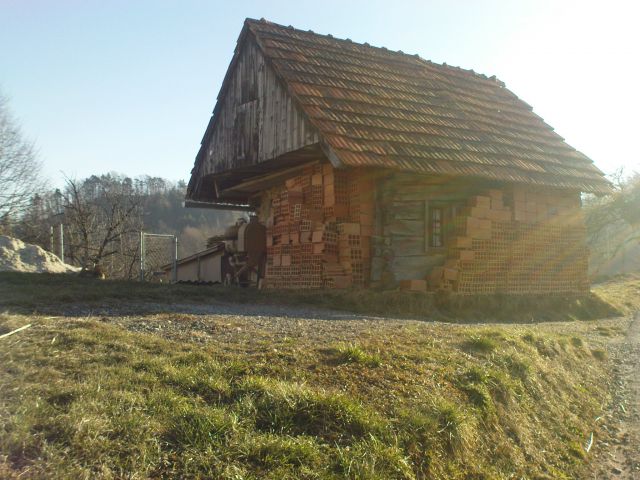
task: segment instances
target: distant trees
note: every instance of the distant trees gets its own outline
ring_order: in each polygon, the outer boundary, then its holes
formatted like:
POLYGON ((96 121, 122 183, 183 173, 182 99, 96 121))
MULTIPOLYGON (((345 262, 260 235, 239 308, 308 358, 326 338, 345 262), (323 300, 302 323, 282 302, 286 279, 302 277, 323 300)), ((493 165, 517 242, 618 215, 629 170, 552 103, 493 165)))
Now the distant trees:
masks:
POLYGON ((622 170, 612 176, 612 185, 613 189, 611 194, 603 197, 597 197, 593 196, 586 199, 585 206, 587 225, 591 234, 599 234, 610 225, 622 222, 631 226, 640 226, 640 174, 636 173, 630 176, 624 177, 622 170))
POLYGON ((207 237, 219 233, 236 219, 233 213, 198 209, 185 209, 182 205, 187 185, 183 182, 175 183, 162 178, 146 176, 133 178, 111 173, 100 175, 94 175, 84 179, 67 179, 64 187, 58 190, 47 190, 32 196, 16 227, 15 234, 24 241, 37 244, 47 249, 51 248, 51 227, 54 227, 54 245, 58 243, 59 225, 63 223, 65 234, 65 261, 80 266, 91 266, 97 263, 110 278, 137 278, 140 252, 139 235, 142 230, 151 233, 173 234, 178 236, 180 256, 189 255, 205 248, 207 237))
POLYGON ((46 190, 32 196, 27 206, 20 215, 15 219, 14 224, 15 234, 25 241, 40 245, 44 248, 50 248, 50 231, 51 227, 59 225, 62 221, 63 203, 63 197, 60 190, 56 189, 54 190, 46 190))
POLYGON ((626 177, 621 170, 612 176, 613 190, 610 195, 599 197, 592 196, 586 198, 584 208, 586 216, 586 223, 589 242, 591 248, 592 266, 598 267, 602 264, 605 265, 620 253, 630 248, 634 248, 640 242, 640 174, 636 173, 626 177))
POLYGON ((8 101, 0 92, 0 231, 7 232, 16 218, 28 208, 34 197, 44 186, 40 176, 41 165, 37 157, 33 143, 25 139, 15 119, 9 110, 8 101))
POLYGON ((110 174, 98 176, 92 176, 82 181, 67 179, 63 195, 64 223, 66 227, 65 237, 67 257, 75 263, 85 267, 98 265, 107 270, 110 276, 129 278, 133 277, 139 253, 139 233, 143 228, 143 206, 144 198, 140 191, 136 190, 130 178, 110 174))

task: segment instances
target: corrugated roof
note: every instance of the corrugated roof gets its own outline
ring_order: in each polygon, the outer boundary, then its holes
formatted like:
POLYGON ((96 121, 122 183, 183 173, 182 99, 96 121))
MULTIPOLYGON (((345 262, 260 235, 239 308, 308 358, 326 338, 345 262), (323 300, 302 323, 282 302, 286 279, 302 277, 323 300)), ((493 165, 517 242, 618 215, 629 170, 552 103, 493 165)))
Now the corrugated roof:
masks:
POLYGON ((506 88, 499 80, 456 67, 436 64, 416 56, 286 27, 262 20, 247 19, 244 28, 252 33, 263 53, 311 122, 344 165, 385 167, 434 174, 465 175, 597 192, 608 192, 609 184, 590 159, 570 146, 524 102, 506 88))

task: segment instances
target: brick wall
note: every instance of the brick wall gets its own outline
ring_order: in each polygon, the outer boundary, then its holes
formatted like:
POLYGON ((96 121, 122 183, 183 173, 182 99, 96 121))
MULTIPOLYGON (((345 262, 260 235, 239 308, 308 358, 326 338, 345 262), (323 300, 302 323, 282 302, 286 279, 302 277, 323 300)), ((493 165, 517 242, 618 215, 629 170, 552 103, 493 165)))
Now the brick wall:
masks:
POLYGON ((372 231, 374 209, 373 198, 373 182, 360 172, 336 170, 329 164, 320 164, 306 168, 300 175, 289 178, 281 185, 263 194, 260 220, 267 225, 267 264, 263 287, 268 288, 345 288, 353 286, 368 286, 370 270, 370 239, 372 231))
POLYGON ((454 291, 461 294, 558 294, 583 293, 588 291, 588 255, 584 222, 578 193, 538 189, 517 186, 501 190, 488 190, 469 199, 468 204, 453 220, 454 235, 450 243, 444 265, 433 269, 429 277, 429 288, 454 291))

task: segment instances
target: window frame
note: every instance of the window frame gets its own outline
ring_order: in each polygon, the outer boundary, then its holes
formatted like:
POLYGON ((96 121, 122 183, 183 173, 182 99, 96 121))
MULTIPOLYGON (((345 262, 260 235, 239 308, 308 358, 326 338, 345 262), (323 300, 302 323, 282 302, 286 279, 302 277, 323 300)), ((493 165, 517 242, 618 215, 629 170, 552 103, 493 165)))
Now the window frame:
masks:
POLYGON ((446 251, 454 234, 450 228, 453 224, 453 219, 458 213, 460 208, 464 206, 464 202, 452 200, 450 201, 436 200, 425 201, 425 253, 440 253, 446 251), (434 224, 433 213, 436 209, 441 215, 439 229, 440 245, 435 245, 433 241, 434 237, 434 224))
POLYGON ((428 219, 428 224, 427 229, 429 237, 428 236, 427 246, 429 250, 438 249, 442 249, 446 247, 445 240, 445 216, 446 206, 439 204, 429 204, 427 217, 428 219), (438 218, 435 217, 437 213, 438 218))

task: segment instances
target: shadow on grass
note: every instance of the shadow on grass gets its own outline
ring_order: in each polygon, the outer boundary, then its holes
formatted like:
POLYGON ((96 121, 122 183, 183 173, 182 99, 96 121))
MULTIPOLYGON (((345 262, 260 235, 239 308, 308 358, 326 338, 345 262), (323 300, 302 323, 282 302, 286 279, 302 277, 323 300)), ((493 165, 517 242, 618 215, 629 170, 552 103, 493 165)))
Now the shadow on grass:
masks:
POLYGON ((540 295, 443 296, 433 293, 421 293, 398 291, 377 291, 366 289, 303 291, 270 290, 266 291, 238 287, 156 284, 117 280, 104 281, 82 278, 76 275, 34 274, 2 272, 0 276, 0 308, 15 313, 28 313, 39 312, 79 317, 88 315, 117 316, 129 314, 185 313, 199 315, 223 314, 250 316, 277 316, 334 320, 350 319, 354 315, 401 318, 462 323, 490 322, 524 323, 571 320, 590 320, 622 315, 621 311, 593 293, 580 297, 540 295))

